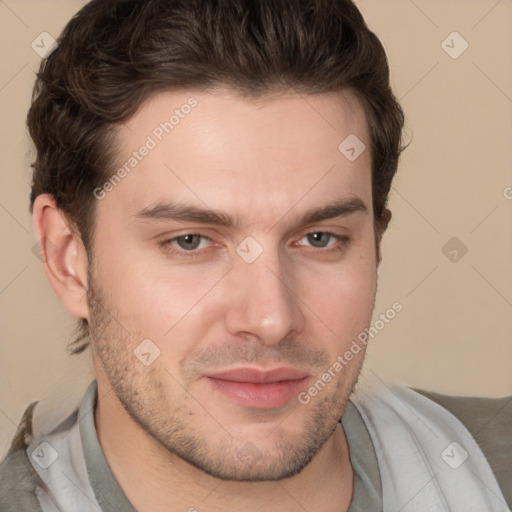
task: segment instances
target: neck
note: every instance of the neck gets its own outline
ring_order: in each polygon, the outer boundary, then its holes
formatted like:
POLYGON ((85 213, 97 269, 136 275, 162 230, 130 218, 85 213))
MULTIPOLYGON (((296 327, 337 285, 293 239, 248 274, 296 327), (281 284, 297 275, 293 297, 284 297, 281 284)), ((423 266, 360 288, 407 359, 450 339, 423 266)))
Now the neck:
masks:
POLYGON ((103 396, 95 411, 95 424, 99 442, 117 481, 128 499, 139 512, 212 511, 242 509, 250 512, 262 510, 269 512, 283 512, 300 510, 347 511, 352 498, 353 470, 350 461, 348 445, 342 426, 338 423, 333 434, 302 472, 290 478, 269 482, 240 482, 220 480, 200 470, 164 448, 129 416, 113 392, 105 394, 98 381, 99 396, 103 396))

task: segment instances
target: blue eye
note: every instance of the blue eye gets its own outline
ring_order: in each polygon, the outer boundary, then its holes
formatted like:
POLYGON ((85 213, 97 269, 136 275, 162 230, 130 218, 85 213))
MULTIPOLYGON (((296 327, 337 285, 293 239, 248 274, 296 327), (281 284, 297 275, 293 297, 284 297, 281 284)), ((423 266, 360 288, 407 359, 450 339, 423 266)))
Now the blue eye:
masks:
POLYGON ((198 234, 186 234, 175 238, 176 239, 172 239, 177 242, 178 246, 186 251, 198 249, 202 238, 208 238, 198 234))
POLYGON ((308 242, 312 243, 313 247, 320 248, 327 247, 333 244, 326 245, 325 242, 329 242, 329 240, 334 238, 339 240, 341 237, 332 233, 328 232, 310 232, 302 239, 307 238, 308 242), (320 245, 314 245, 318 243, 320 245))

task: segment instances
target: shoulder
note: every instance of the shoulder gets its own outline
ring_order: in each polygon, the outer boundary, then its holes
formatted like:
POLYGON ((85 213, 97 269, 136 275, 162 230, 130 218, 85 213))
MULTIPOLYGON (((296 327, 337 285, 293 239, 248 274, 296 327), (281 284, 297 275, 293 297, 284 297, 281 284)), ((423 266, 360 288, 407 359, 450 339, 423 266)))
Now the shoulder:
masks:
POLYGON ((511 430, 512 424, 512 395, 499 398, 484 397, 476 396, 454 396, 441 394, 421 389, 410 388, 423 395, 437 403, 448 410, 458 418, 474 436, 479 435, 487 436, 490 432, 495 433, 503 433, 511 442, 512 434, 511 430))
POLYGON ((39 501, 35 492, 37 487, 41 485, 37 474, 33 468, 29 460, 25 449, 21 448, 13 452, 10 452, 7 456, 0 464, 0 512, 13 512, 21 510, 29 512, 41 512, 39 501))
POLYGON ((464 396, 451 396, 414 388, 410 388, 435 402, 450 412, 464 425, 471 434, 484 454, 499 484, 507 503, 512 504, 512 395, 499 398, 464 396))
POLYGON ((13 512, 21 510, 29 512, 42 512, 36 493, 36 488, 42 484, 27 455, 27 445, 32 435, 32 419, 34 408, 37 402, 33 402, 26 408, 8 453, 0 463, 0 512, 13 512))

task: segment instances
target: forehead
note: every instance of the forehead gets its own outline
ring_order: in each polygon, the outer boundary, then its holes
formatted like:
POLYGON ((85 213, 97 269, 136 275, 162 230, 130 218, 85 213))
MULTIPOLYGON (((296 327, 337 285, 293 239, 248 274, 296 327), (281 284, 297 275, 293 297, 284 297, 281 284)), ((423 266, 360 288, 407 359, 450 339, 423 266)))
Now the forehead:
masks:
POLYGON ((282 213, 280 209, 288 208, 302 200, 304 209, 319 202, 349 196, 362 198, 371 209, 371 179, 370 144, 364 110, 352 91, 311 95, 290 93, 258 98, 245 98, 228 89, 167 91, 157 94, 144 103, 133 117, 116 129, 119 143, 118 168, 124 168, 123 177, 107 196, 108 201, 116 200, 116 207, 132 212, 166 200, 181 200, 216 209, 228 207, 245 208, 247 214, 282 213), (343 152, 345 140, 362 142, 367 148, 353 161, 343 152))
MULTIPOLYGON (((144 102, 130 120, 118 126, 117 136, 130 147, 136 146, 140 139, 140 132, 150 135, 164 144, 172 144, 173 140, 201 141, 203 146, 206 141, 212 146, 215 142, 225 144, 225 134, 229 134, 232 144, 246 142, 248 137, 261 142, 292 144, 301 139, 311 141, 306 147, 309 151, 314 145, 319 151, 332 150, 332 142, 350 133, 356 132, 362 140, 367 138, 367 128, 365 114, 361 104, 354 93, 348 89, 333 93, 309 94, 290 92, 258 97, 243 96, 228 88, 217 87, 205 90, 178 90, 157 93, 144 102), (329 131, 331 137, 325 137, 329 131)), ((296 148, 298 154, 302 148, 296 148)))

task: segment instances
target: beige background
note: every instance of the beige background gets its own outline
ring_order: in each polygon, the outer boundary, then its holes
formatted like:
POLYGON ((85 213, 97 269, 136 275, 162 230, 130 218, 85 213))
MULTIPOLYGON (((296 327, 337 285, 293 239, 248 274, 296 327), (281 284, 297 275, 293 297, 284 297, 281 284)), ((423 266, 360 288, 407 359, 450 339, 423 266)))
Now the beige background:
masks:
MULTIPOLYGON (((364 369, 384 378, 444 393, 498 396, 512 394, 512 198, 512 169, 512 0, 360 0, 356 1, 371 28, 380 37, 388 53, 395 92, 401 100, 407 116, 407 139, 414 139, 404 155, 390 198, 393 220, 383 242, 383 253, 374 321, 398 300, 404 308, 372 341, 364 369), (440 45, 455 30, 470 44, 467 50, 455 60, 440 45), (451 262, 441 250, 451 237, 457 237, 469 250, 458 262, 451 262)), ((31 150, 24 123, 39 57, 31 48, 31 42, 45 30, 56 38, 65 24, 84 2, 76 0, 0 0, 1 73, 0 77, 1 133, 0 225, 2 230, 0 297, 2 340, 0 347, 0 458, 26 406, 33 400, 45 399, 78 401, 93 376, 89 352, 71 358, 65 349, 75 320, 64 310, 48 283, 41 263, 32 251, 35 242, 28 208, 31 150)), ((461 41, 450 37, 447 41, 454 52, 461 48, 461 41)))

